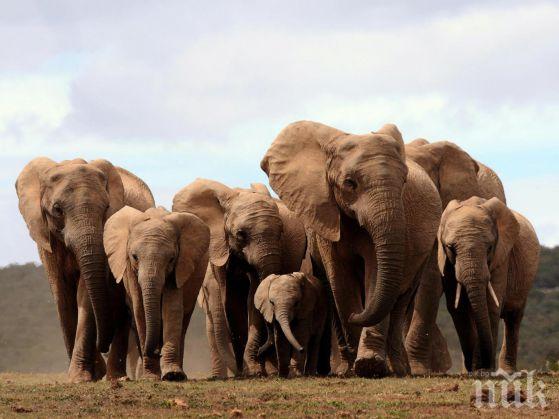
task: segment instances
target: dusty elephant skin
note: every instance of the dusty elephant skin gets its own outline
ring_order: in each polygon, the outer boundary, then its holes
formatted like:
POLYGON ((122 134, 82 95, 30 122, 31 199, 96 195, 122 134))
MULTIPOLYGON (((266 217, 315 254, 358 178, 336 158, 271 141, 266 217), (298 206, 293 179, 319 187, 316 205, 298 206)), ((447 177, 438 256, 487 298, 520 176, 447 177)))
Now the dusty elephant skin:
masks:
POLYGON ((415 163, 406 159, 404 144, 397 127, 389 123, 376 132, 363 135, 352 135, 316 122, 302 121, 289 125, 280 132, 261 162, 261 167, 268 175, 271 186, 289 208, 295 212, 316 235, 316 250, 313 254, 313 261, 328 278, 332 289, 340 325, 338 336, 343 360, 343 372, 350 371, 355 358, 354 372, 361 376, 384 376, 391 371, 399 375, 409 374, 410 370, 402 338, 406 310, 434 248, 441 208, 438 192, 425 171, 415 163))
MULTIPOLYGON (((226 365, 235 374, 266 375, 264 361, 257 358, 258 350, 266 338, 266 330, 262 316, 252 303, 256 289, 261 280, 272 274, 290 273, 299 270, 305 251, 306 243, 304 227, 298 219, 279 201, 272 198, 263 185, 253 185, 251 190, 233 189, 215 181, 198 179, 177 193, 173 201, 173 211, 190 212, 198 216, 209 226, 211 235, 209 253, 212 275, 219 285, 219 298, 224 313, 212 312, 213 330, 222 334, 215 335, 216 351, 227 359, 231 359, 225 355, 230 349, 226 342, 230 340, 234 351, 235 365, 226 365)), ((215 365, 211 368, 217 371, 221 366, 215 365)), ((205 299, 209 302, 216 299, 205 299)))
POLYGON ((72 382, 89 381, 100 378, 105 374, 105 364, 99 352, 107 352, 111 344, 107 368, 108 377, 117 377, 125 375, 125 367, 128 327, 124 304, 124 291, 110 281, 107 260, 103 247, 103 227, 106 220, 114 213, 128 203, 144 210, 154 204, 152 195, 145 183, 128 171, 115 167, 107 160, 96 160, 88 163, 83 158, 58 163, 43 157, 32 160, 21 172, 16 182, 20 211, 38 248, 57 307, 67 352, 70 359, 69 378, 72 382))
POLYGON ((323 340, 323 334, 327 325, 328 298, 325 290, 321 283, 315 277, 299 272, 286 275, 270 275, 261 282, 255 294, 254 303, 257 309, 262 313, 268 328, 268 341, 259 349, 259 356, 275 347, 279 376, 286 377, 290 375, 317 375, 317 368, 320 363, 319 356, 326 356, 329 363, 330 353, 329 348, 321 348, 321 346, 330 346, 330 334, 323 340))
MULTIPOLYGON (((495 197, 506 203, 502 182, 494 171, 474 159, 466 152, 450 141, 442 141, 431 143, 424 139, 417 139, 406 145, 406 156, 421 166, 427 173, 439 191, 443 210, 452 199, 464 200, 476 195, 488 199, 495 197)), ((432 256, 414 300, 413 316, 406 338, 406 348, 413 374, 427 374, 431 372, 445 372, 452 366, 446 342, 436 324, 436 319, 440 298, 443 292, 440 274, 436 264, 436 258, 432 256)))
POLYGON ((143 378, 177 381, 187 379, 183 369, 184 339, 208 263, 209 229, 197 216, 187 213, 171 213, 161 207, 148 209, 144 212, 126 206, 113 215, 105 224, 104 243, 111 270, 118 284, 123 281, 127 296, 127 301, 133 314, 143 361, 143 378))
POLYGON ((443 214, 438 236, 439 245, 438 264, 442 276, 447 305, 458 333, 464 357, 464 366, 467 371, 496 369, 495 359, 499 322, 501 317, 505 324, 505 334, 499 360, 499 367, 510 373, 516 369, 519 330, 528 294, 535 277, 539 260, 539 242, 531 224, 521 215, 511 210, 497 198, 487 199, 473 197, 465 201, 451 200, 443 214))

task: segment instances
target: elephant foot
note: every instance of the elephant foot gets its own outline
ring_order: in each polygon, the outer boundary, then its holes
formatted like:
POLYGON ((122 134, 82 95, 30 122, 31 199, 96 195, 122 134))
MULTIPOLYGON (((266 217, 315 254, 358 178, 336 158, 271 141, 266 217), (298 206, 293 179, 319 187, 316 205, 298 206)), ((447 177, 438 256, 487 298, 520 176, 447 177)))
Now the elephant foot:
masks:
POLYGON ((183 381, 187 380, 187 377, 183 370, 179 366, 175 365, 169 365, 171 366, 167 366, 163 367, 161 379, 165 381, 183 381))
POLYGON ((428 375, 432 372, 428 366, 421 362, 414 361, 410 361, 410 367, 412 376, 413 375, 417 375, 421 376, 424 375, 428 375))
POLYGON ((118 380, 120 381, 126 378, 128 378, 127 375, 126 371, 121 371, 119 370, 111 371, 110 368, 106 375, 108 381, 109 380, 118 380))
POLYGON ((144 371, 140 379, 140 380, 145 381, 159 381, 161 378, 159 374, 157 373, 145 370, 144 371))
POLYGON ((403 377, 411 375, 411 371, 410 367, 408 363, 402 360, 398 359, 394 360, 390 359, 390 365, 391 369, 395 376, 399 377, 403 377))
POLYGON ((102 356, 99 352, 97 352, 93 370, 94 370, 93 377, 94 381, 100 380, 106 375, 107 371, 107 369, 105 361, 102 356))
POLYGON ((386 359, 375 353, 372 357, 358 357, 354 364, 354 371, 356 375, 360 377, 371 378, 379 378, 386 377, 389 373, 389 369, 387 364, 386 359))
POLYGON ((94 377, 92 373, 91 372, 87 370, 75 367, 70 369, 68 373, 68 378, 71 383, 81 383, 90 382, 94 381, 94 377))

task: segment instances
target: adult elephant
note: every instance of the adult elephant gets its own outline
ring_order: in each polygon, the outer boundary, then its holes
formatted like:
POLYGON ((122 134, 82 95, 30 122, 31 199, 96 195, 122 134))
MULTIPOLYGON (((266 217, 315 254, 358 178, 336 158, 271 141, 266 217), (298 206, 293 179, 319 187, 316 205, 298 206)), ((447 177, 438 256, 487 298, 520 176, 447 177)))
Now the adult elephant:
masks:
MULTIPOLYGON (((237 373, 245 372, 249 375, 265 374, 264 361, 257 358, 259 347, 266 341, 266 328, 261 314, 254 306, 254 294, 261 280, 272 274, 283 274, 298 271, 305 253, 306 240, 304 227, 294 214, 290 212, 284 204, 270 196, 265 186, 257 184, 250 190, 230 188, 218 182, 199 178, 176 194, 173 201, 173 211, 194 213, 210 227, 209 257, 212 273, 219 285, 220 297, 225 316, 212 310, 213 330, 228 330, 234 351, 237 373), (223 326, 223 319, 228 323, 223 326)), ((220 353, 225 353, 224 339, 215 339, 220 353)))
POLYGON ((70 361, 68 375, 72 382, 90 381, 104 376, 105 366, 99 352, 107 352, 112 341, 107 367, 109 377, 124 376, 128 334, 123 288, 112 285, 103 243, 103 228, 106 220, 126 204, 144 210, 155 204, 149 188, 143 181, 124 169, 115 167, 107 160, 95 160, 88 163, 83 158, 57 163, 47 158, 39 157, 27 164, 16 181, 16 189, 19 200, 19 208, 32 238, 37 244, 40 257, 46 272, 57 307, 65 344, 70 361))
POLYGON ((289 125, 280 132, 261 162, 262 169, 268 174, 271 186, 290 209, 296 213, 315 234, 318 253, 313 256, 314 262, 322 264, 331 286, 346 349, 341 351, 344 363, 350 368, 355 358, 354 371, 359 376, 384 376, 391 370, 400 376, 410 372, 402 339, 405 312, 434 248, 441 211, 440 200, 435 186, 421 167, 406 158, 402 136, 395 125, 387 124, 375 133, 353 135, 316 122, 301 121, 289 125))
MULTIPOLYGON (((417 139, 406 145, 406 156, 421 166, 427 173, 437 188, 444 209, 451 200, 465 200, 473 196, 479 196, 488 199, 498 197, 502 202, 506 202, 503 186, 498 176, 493 170, 472 158, 468 153, 452 142, 442 141, 431 143, 424 139, 417 139)), ((440 300, 443 290, 440 273, 436 263, 436 259, 432 258, 415 297, 413 314, 409 330, 406 336, 406 347, 413 374, 424 374, 432 372, 445 372, 450 368, 451 362, 445 340, 435 323, 440 300)))

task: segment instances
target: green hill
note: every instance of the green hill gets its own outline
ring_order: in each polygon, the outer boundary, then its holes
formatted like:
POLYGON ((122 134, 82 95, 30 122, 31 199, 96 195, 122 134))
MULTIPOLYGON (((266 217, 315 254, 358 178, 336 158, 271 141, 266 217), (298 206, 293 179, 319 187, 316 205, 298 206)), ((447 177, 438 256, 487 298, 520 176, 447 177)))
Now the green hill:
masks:
MULTIPOLYGON (((0 317, 0 351, 4 354, 0 358, 0 371, 29 372, 56 372, 65 371, 67 367, 67 359, 59 326, 58 319, 52 296, 42 268, 33 264, 11 265, 0 269, 0 305, 2 309, 0 317)), ((531 291, 521 330, 519 367, 529 369, 544 368, 547 360, 559 360, 559 247, 542 249, 541 263, 535 286, 531 291)), ((209 372, 209 353, 206 339, 204 315, 198 307, 191 322, 187 337, 185 364, 188 375, 209 372)), ((449 342, 454 362, 453 371, 460 370, 461 356, 458 341, 451 319, 446 310, 445 303, 441 301, 438 322, 449 342)))

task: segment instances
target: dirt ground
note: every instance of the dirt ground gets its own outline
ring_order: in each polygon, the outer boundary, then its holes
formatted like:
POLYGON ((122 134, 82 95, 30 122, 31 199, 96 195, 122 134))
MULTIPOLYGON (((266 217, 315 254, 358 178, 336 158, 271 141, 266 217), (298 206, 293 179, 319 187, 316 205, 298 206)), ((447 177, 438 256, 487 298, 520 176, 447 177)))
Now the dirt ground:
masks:
MULTIPOLYGON (((90 384, 74 385, 66 383, 64 374, 22 374, 2 373, 0 377, 0 416, 64 417, 91 416, 175 416, 212 417, 316 417, 321 416, 358 417, 458 417, 483 416, 487 417, 542 416, 559 417, 559 375, 538 375, 534 380, 536 387, 540 379, 545 386, 543 392, 547 404, 546 408, 512 407, 476 408, 471 401, 474 390, 474 379, 466 376, 453 376, 422 378, 386 378, 381 380, 328 378, 283 380, 275 378, 260 379, 192 380, 182 383, 152 382, 112 382, 102 381, 90 384)), ((527 388, 525 379, 521 388, 527 388)))

